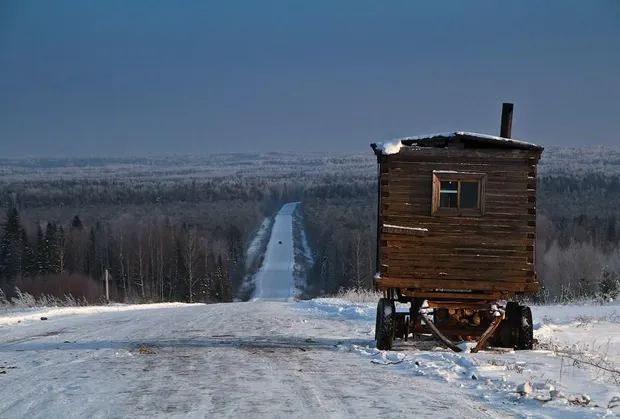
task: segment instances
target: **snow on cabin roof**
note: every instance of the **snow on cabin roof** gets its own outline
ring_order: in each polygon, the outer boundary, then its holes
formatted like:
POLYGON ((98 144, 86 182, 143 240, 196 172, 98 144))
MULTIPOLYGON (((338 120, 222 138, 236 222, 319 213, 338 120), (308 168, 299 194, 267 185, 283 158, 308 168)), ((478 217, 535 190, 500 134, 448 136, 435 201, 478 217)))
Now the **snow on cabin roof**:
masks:
POLYGON ((387 143, 379 142, 371 144, 372 148, 378 153, 389 155, 398 153, 403 146, 410 147, 429 147, 441 145, 437 141, 444 139, 448 142, 458 138, 496 146, 500 148, 529 149, 542 151, 543 147, 535 144, 517 140, 484 134, 461 131, 449 132, 409 137, 400 138, 387 143))

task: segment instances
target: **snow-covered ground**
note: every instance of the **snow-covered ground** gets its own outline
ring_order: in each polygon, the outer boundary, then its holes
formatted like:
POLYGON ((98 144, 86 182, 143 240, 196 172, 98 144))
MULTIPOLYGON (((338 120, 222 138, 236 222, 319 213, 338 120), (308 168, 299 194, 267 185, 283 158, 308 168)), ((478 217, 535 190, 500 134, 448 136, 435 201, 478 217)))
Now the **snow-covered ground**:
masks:
POLYGON ((256 263, 260 255, 260 251, 261 247, 269 237, 266 237, 270 229, 272 224, 272 220, 270 217, 266 217, 261 224, 253 239, 250 243, 246 252, 246 268, 249 269, 256 263))
MULTIPOLYGON (((287 302, 260 301, 252 303, 130 306, 122 307, 87 307, 15 314, 0 326, 0 418, 103 418, 160 417, 207 418, 374 417, 420 417, 498 417, 499 413, 469 390, 454 392, 448 383, 437 382, 428 388, 426 377, 402 374, 389 367, 370 363, 366 358, 341 348, 368 345, 371 338, 365 322, 338 316, 317 318, 313 313, 304 313, 308 306, 287 302), (49 319, 43 322, 38 317, 43 314, 49 319)), ((7 313, 0 313, 4 321, 7 313)))
POLYGON ((373 348, 375 305, 332 299, 321 299, 299 302, 262 301, 216 305, 160 304, 133 306, 83 307, 0 311, 0 418, 157 417, 406 417, 465 418, 498 417, 569 418, 620 416, 620 409, 606 408, 619 391, 612 375, 561 356, 562 352, 596 361, 602 354, 598 341, 607 352, 607 367, 619 359, 617 308, 612 306, 535 307, 536 333, 540 349, 522 352, 490 350, 475 354, 450 352, 431 341, 397 342, 394 351, 384 352, 373 348), (517 387, 529 382, 535 390, 530 395, 518 395, 517 387), (565 396, 549 401, 551 389, 560 390, 565 396), (585 393, 592 399, 588 406, 579 405, 585 393))
POLYGON ((300 292, 295 288, 294 269, 293 220, 293 213, 300 202, 292 202, 284 205, 277 214, 273 225, 270 238, 262 265, 255 277, 255 292, 253 300, 285 300, 294 298, 300 292))
POLYGON ((487 418, 513 417, 542 418, 620 417, 619 385, 620 345, 620 306, 567 306, 533 307, 537 343, 534 351, 487 350, 477 354, 450 352, 431 340, 396 342, 394 351, 378 351, 373 340, 376 303, 354 303, 336 298, 294 302, 292 218, 297 203, 286 204, 275 219, 263 264, 256 278, 256 297, 253 302, 209 305, 191 304, 114 305, 98 307, 16 309, 0 310, 0 418, 100 418, 167 417, 287 418, 294 417, 363 418, 370 417, 487 418))
POLYGON ((542 418, 620 417, 620 326, 620 306, 577 305, 571 306, 532 306, 535 323, 535 337, 538 342, 534 351, 517 351, 498 349, 490 349, 477 354, 452 352, 442 347, 434 340, 421 340, 405 342, 397 340, 393 351, 378 351, 374 346, 373 338, 376 309, 375 304, 352 303, 335 299, 317 299, 297 304, 299 309, 307 315, 320 319, 344 319, 357 322, 360 339, 367 335, 367 341, 359 343, 343 342, 338 350, 359 354, 362 358, 411 377, 426 377, 428 387, 440 383, 449 385, 455 393, 473 394, 492 409, 506 409, 508 416, 542 418), (533 390, 528 394, 518 394, 519 389, 533 390))

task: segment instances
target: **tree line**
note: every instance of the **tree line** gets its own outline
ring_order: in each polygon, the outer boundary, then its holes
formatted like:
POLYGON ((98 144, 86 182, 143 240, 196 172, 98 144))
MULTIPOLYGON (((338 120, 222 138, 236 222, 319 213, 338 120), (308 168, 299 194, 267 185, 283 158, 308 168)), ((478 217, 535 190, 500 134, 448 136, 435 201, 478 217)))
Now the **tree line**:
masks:
MULTIPOLYGON (((246 248, 264 217, 271 215, 285 202, 302 201, 303 219, 314 262, 307 273, 309 284, 306 294, 312 296, 331 294, 343 286, 371 287, 375 271, 376 237, 376 166, 371 162, 355 156, 316 162, 310 165, 265 167, 265 173, 243 172, 243 167, 221 166, 244 175, 201 178, 158 178, 152 174, 135 172, 131 178, 114 177, 37 179, 0 182, 0 203, 6 213, 0 232, 0 285, 7 293, 16 285, 39 289, 80 294, 79 287, 92 288, 92 296, 100 296, 104 270, 108 269, 116 298, 152 301, 228 301, 249 296, 240 292, 242 284, 252 273, 243 262, 246 248)), ((536 264, 544 289, 539 298, 550 301, 613 295, 620 267, 617 193, 620 183, 617 173, 555 173, 547 170, 539 179, 536 264)))
POLYGON ((67 281, 73 285, 67 292, 79 297, 85 296, 95 283, 96 293, 89 295, 93 299, 101 296, 101 281, 107 269, 113 286, 113 294, 119 300, 211 302, 227 302, 233 300, 235 287, 239 286, 245 274, 243 238, 239 229, 234 226, 221 230, 209 239, 202 234, 200 226, 183 223, 175 224, 167 217, 144 220, 127 219, 114 225, 98 223, 90 226, 84 225, 77 214, 68 225, 51 222, 36 225, 34 234, 28 234, 33 226, 22 222, 17 208, 10 208, 7 212, 0 243, 0 286, 9 297, 14 287, 36 295, 43 289, 51 290, 63 288, 67 281), (71 280, 76 274, 81 280, 71 280))
MULTIPOLYGON (((264 217, 273 215, 284 202, 334 196, 345 197, 364 196, 372 185, 368 182, 355 184, 356 172, 339 175, 340 169, 353 163, 346 159, 330 172, 308 177, 305 170, 316 171, 315 159, 302 159, 299 173, 296 167, 279 167, 280 156, 273 156, 278 165, 254 175, 182 178, 161 178, 135 170, 129 178, 116 175, 108 177, 91 173, 86 177, 40 177, 36 172, 19 180, 4 179, 0 184, 0 204, 6 209, 6 219, 0 230, 4 243, 0 248, 0 287, 8 293, 17 285, 34 294, 44 289, 57 295, 61 289, 80 296, 90 289, 90 295, 100 296, 104 270, 108 270, 112 282, 114 298, 121 300, 134 299, 153 301, 223 301, 248 298, 253 288, 242 285, 257 267, 244 268, 245 250, 264 217)), ((64 170, 62 164, 54 161, 54 169, 64 170)))

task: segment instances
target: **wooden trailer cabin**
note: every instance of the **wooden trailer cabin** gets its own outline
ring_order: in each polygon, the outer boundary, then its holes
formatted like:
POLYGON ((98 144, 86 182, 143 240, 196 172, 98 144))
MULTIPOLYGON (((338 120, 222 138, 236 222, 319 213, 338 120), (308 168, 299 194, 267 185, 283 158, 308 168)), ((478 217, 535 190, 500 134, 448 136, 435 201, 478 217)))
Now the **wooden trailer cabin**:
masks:
MULTIPOLYGON (((376 155, 378 164, 377 274, 375 278, 376 287, 384 293, 386 305, 398 300, 412 303, 411 315, 405 326, 421 329, 417 313, 423 301, 436 308, 435 317, 449 317, 456 311, 456 328, 465 323, 463 313, 474 313, 478 309, 489 310, 499 300, 509 300, 515 296, 537 292, 539 288, 534 261, 535 250, 537 165, 543 150, 541 146, 511 139, 513 104, 503 104, 500 137, 460 131, 405 138, 390 144, 376 143, 371 145, 376 155)), ((449 335, 458 336, 468 333, 479 336, 489 329, 484 321, 477 321, 479 329, 449 335)), ((517 306, 512 304, 506 310, 515 312, 517 306)))

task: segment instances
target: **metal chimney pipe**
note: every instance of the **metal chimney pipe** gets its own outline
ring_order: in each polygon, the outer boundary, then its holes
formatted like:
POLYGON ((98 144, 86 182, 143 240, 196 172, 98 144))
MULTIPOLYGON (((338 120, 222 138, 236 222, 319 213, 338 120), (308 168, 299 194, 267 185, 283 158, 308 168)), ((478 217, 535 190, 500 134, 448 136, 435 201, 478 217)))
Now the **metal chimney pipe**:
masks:
POLYGON ((512 124, 513 113, 514 103, 503 103, 502 110, 501 120, 500 137, 507 138, 511 138, 512 124))

